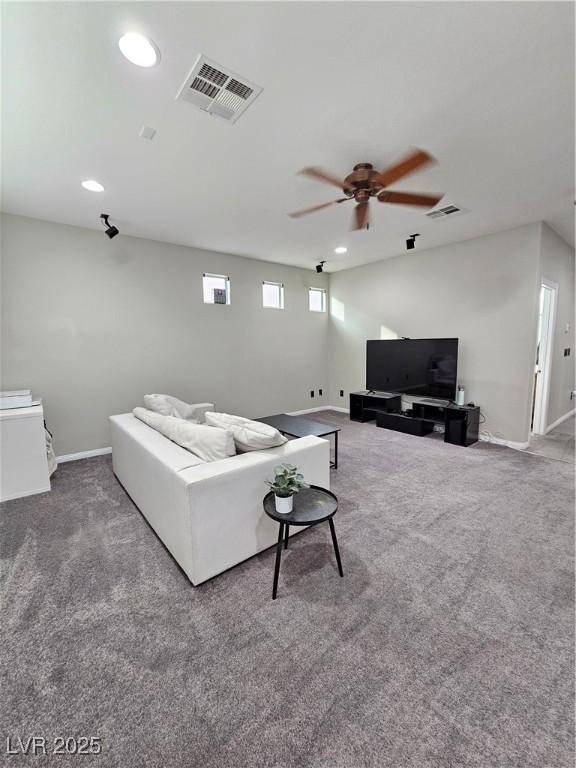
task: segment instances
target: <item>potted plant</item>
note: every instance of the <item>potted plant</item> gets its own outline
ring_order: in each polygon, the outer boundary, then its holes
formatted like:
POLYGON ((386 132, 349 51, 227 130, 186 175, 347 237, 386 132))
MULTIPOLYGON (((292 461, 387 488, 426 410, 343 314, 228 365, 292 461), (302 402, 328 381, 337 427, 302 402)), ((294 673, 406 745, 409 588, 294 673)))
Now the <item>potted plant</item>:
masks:
POLYGON ((273 481, 265 481, 275 495, 275 507, 277 512, 281 514, 287 514, 291 512, 293 508, 293 496, 302 488, 308 487, 302 474, 298 472, 297 467, 291 464, 282 464, 274 468, 275 475, 273 481))

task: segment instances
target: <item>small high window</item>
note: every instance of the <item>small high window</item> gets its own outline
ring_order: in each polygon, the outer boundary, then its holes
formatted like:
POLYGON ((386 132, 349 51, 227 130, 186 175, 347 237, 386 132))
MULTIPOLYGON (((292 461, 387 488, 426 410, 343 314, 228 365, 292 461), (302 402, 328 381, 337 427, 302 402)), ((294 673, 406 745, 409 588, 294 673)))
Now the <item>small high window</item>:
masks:
POLYGON ((204 273, 203 278, 203 293, 204 303, 217 304, 230 304, 230 280, 228 276, 204 273))
POLYGON ((326 312, 326 290, 319 288, 309 288, 309 310, 315 312, 326 312))
POLYGON ((284 285, 281 283, 263 281, 262 288, 262 299, 264 308, 284 309, 284 285))

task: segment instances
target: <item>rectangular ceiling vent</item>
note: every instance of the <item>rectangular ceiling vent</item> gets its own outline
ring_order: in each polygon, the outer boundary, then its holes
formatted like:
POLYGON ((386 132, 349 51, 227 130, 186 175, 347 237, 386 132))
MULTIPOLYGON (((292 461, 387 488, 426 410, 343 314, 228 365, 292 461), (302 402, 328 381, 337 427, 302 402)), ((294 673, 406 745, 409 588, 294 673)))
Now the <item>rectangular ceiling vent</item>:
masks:
POLYGON ((426 213, 426 216, 431 219, 435 219, 444 218, 448 216, 452 216, 463 212, 463 210, 451 204, 449 204, 439 208, 435 209, 426 213))
POLYGON ((210 60, 201 54, 196 61, 191 71, 177 94, 176 99, 190 102, 204 111, 233 123, 240 117, 253 102, 261 92, 262 88, 225 67, 210 60))

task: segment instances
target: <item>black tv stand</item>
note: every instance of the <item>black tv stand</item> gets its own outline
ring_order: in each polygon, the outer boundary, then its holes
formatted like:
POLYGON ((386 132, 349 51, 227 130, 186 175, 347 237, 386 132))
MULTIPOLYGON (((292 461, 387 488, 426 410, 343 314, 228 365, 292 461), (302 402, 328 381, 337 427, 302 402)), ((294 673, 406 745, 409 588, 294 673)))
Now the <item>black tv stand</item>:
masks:
POLYGON ((375 420, 377 426, 413 435, 423 436, 434 431, 435 425, 444 425, 444 442, 461 446, 468 446, 478 441, 480 408, 472 405, 459 406, 452 403, 445 404, 441 401, 437 404, 430 401, 423 402, 413 401, 411 410, 401 413, 401 395, 389 393, 365 392, 350 393, 350 420, 362 422, 375 420))
POLYGON ((350 419, 354 421, 366 422, 367 421, 375 420, 378 413, 387 412, 399 412, 401 409, 401 396, 397 394, 367 391, 350 393, 350 419))

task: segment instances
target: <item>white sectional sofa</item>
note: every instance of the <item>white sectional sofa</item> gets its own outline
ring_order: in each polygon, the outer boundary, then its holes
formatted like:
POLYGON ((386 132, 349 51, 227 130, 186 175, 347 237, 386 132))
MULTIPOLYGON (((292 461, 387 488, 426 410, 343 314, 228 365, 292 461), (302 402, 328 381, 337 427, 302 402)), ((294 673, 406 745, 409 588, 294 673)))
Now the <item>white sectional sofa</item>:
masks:
MULTIPOLYGON (((315 437, 306 437, 290 441, 278 447, 245 453, 218 461, 206 463, 130 414, 110 416, 114 473, 142 513, 193 584, 197 585, 277 543, 278 525, 264 514, 262 500, 267 491, 265 480, 272 478, 274 467, 281 462, 296 464, 308 483, 330 488, 328 440, 315 437)), ((301 528, 291 528, 291 535, 299 532, 301 528)))

